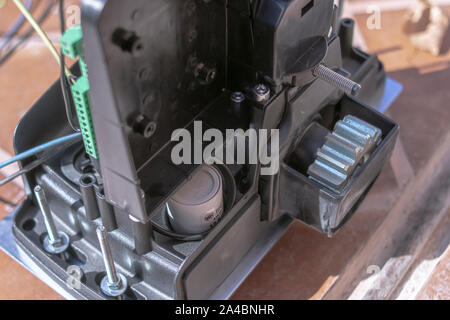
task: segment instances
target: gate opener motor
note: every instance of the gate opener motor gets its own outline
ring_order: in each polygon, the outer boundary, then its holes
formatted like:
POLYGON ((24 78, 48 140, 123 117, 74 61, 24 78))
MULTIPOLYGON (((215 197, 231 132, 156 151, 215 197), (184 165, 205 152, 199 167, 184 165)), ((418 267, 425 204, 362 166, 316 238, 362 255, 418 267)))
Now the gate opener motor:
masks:
MULTIPOLYGON (((339 18, 339 9, 332 0, 82 0, 81 25, 68 30, 61 39, 63 54, 79 60, 72 70, 76 78, 71 90, 82 138, 21 161, 22 168, 39 158, 44 163, 24 176, 27 197, 16 211, 13 227, 14 236, 23 254, 70 296, 77 299, 192 299, 228 298, 237 287, 295 219, 331 237, 353 215, 392 153, 398 133, 398 125, 374 109, 384 93, 386 74, 379 59, 352 46, 354 21, 339 18), (279 170, 274 175, 261 175, 262 163, 212 164, 174 164, 171 159, 172 133, 181 127, 193 133, 194 123, 200 121, 206 127, 225 133, 227 129, 279 129, 279 170), (80 287, 66 287, 68 267, 76 265, 81 270, 80 287)), ((55 83, 20 121, 13 139, 17 153, 46 141, 72 132, 66 118, 61 87, 55 83)))

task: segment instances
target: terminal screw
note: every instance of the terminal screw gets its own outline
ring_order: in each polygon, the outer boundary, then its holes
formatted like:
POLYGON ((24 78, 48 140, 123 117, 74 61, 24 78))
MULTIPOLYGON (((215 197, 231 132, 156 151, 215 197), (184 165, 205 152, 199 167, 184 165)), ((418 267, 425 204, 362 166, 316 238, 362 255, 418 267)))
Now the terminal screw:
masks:
POLYGON ((313 75, 323 80, 333 86, 343 91, 348 94, 352 95, 356 95, 359 90, 361 89, 361 85, 347 78, 336 72, 321 64, 320 64, 315 67, 313 71, 313 75))
POLYGON ((107 234, 106 230, 104 226, 99 226, 96 231, 99 243, 106 271, 106 274, 101 281, 101 289, 104 294, 111 297, 117 297, 121 295, 126 291, 127 287, 127 280, 125 276, 117 272, 115 266, 112 256, 109 244, 107 240, 107 234))
POLYGON ((55 225, 45 194, 44 190, 41 186, 37 185, 34 189, 34 191, 40 210, 42 214, 47 232, 43 242, 44 249, 49 253, 54 254, 58 254, 62 253, 68 249, 69 243, 69 238, 67 234, 63 232, 58 232, 55 225))

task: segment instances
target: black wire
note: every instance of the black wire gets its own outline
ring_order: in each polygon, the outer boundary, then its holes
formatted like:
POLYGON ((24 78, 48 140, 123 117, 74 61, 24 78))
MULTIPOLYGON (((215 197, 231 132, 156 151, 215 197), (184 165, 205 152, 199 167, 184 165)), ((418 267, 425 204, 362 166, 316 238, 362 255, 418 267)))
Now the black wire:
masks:
POLYGON ((0 181, 0 187, 1 187, 12 181, 20 176, 29 172, 41 165, 46 161, 47 161, 49 157, 44 157, 39 159, 38 159, 25 166, 24 168, 19 170, 0 181))
MULTIPOLYGON (((1 44, 0 48, 0 52, 4 50, 5 46, 6 48, 12 39, 13 40, 15 36, 19 33, 20 30, 27 20, 26 19, 22 14, 23 18, 21 21, 20 21, 15 30, 15 32, 10 35, 9 36, 4 43, 1 44)), ((33 12, 36 7, 33 1, 31 4, 31 6, 29 9, 30 12, 33 12)), ((36 2, 38 2, 37 4, 39 5, 39 1, 36 2)))
POLYGON ((17 205, 18 204, 8 201, 10 200, 4 199, 4 198, 0 196, 0 202, 1 202, 12 207, 16 207, 17 205))
MULTIPOLYGON (((67 78, 65 74, 65 57, 61 49, 60 56, 60 83, 64 102, 67 119, 69 124, 74 131, 79 132, 80 128, 76 125, 76 121, 74 115, 73 108, 74 110, 73 104, 73 100, 70 91, 69 83, 67 78)), ((59 16, 60 22, 61 34, 64 34, 65 30, 64 5, 64 0, 59 0, 59 16)))
MULTIPOLYGON (((2 64, 9 59, 16 50, 25 42, 29 39, 34 32, 35 31, 33 27, 30 27, 28 30, 19 41, 15 43, 12 47, 7 50, 7 52, 0 57, 0 65, 2 64)), ((47 5, 42 13, 37 20, 38 24, 42 24, 47 18, 51 12, 53 6, 53 2, 52 0, 48 0, 47 5)))

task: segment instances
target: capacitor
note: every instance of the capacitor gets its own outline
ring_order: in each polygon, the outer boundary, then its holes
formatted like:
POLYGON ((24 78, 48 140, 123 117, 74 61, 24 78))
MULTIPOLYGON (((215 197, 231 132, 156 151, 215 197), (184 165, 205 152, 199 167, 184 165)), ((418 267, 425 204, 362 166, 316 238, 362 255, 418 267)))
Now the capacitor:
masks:
POLYGON ((166 207, 170 223, 175 232, 190 235, 203 233, 211 229, 218 221, 223 213, 223 195, 222 176, 214 166, 204 165, 196 171, 190 180, 185 183, 170 199, 167 203, 166 207))

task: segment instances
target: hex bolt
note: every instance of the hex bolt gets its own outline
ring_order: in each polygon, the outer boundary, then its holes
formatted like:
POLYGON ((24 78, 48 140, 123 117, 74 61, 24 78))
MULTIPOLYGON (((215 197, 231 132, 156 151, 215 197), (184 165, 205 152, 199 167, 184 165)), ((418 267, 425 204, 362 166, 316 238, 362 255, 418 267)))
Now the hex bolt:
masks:
POLYGON ((320 64, 315 67, 313 71, 313 75, 323 80, 333 86, 343 91, 348 94, 352 95, 356 95, 359 90, 361 89, 361 85, 347 78, 325 66, 325 65, 320 64))
POLYGON ((270 97, 270 90, 266 85, 262 84, 257 84, 253 89, 253 94, 255 101, 260 102, 260 103, 263 102, 267 101, 270 97))
POLYGON ((58 232, 55 225, 51 211, 48 204, 44 189, 39 185, 34 188, 34 192, 43 218, 47 233, 44 239, 43 244, 44 248, 48 253, 55 254, 59 254, 67 250, 69 243, 69 238, 67 234, 63 232, 58 232))
POLYGON ((102 291, 105 295, 113 297, 117 297, 121 295, 126 291, 127 287, 127 280, 125 276, 119 273, 117 273, 107 238, 107 232, 105 226, 99 226, 96 231, 106 271, 106 274, 101 281, 100 287, 102 291))

